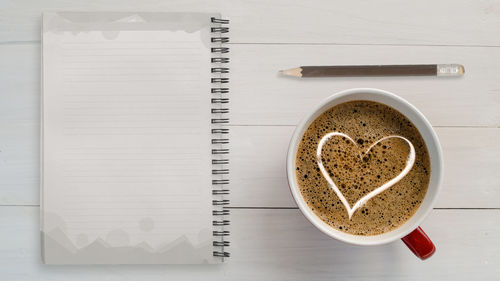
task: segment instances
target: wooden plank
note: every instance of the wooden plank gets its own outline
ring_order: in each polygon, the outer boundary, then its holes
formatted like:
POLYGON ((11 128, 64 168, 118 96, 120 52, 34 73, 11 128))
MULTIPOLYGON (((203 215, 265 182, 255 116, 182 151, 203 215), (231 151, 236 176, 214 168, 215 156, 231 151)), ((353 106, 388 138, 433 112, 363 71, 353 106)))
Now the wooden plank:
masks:
MULTIPOLYGON (((39 150, 38 130, 39 126, 39 46, 35 44, 0 46, 0 111, 0 204, 38 204, 39 150)), ((270 70, 274 71, 273 60, 280 55, 275 46, 263 46, 275 50, 266 62, 266 76, 257 70, 258 63, 253 63, 250 54, 257 54, 262 46, 237 46, 235 53, 234 72, 232 83, 232 102, 231 106, 233 122, 246 124, 295 123, 307 110, 330 92, 327 88, 339 83, 359 85, 361 80, 327 82, 323 80, 299 81, 273 77, 270 70), (306 95, 301 95, 308 90, 304 85, 316 90, 306 95), (282 95, 279 91, 280 87, 285 89, 282 95)), ((284 175, 284 156, 293 127, 251 127, 243 126, 232 129, 232 160, 233 204, 237 206, 293 206, 284 175)), ((495 141, 500 137, 497 129, 437 128, 444 146, 446 167, 444 187, 438 207, 499 207, 499 180, 495 173, 500 168, 496 159, 500 157, 499 146, 495 141)), ((473 70, 471 74, 459 80, 431 80, 421 84, 433 84, 448 95, 446 88, 450 87, 460 96, 455 99, 445 99, 444 95, 440 98, 423 98, 419 87, 414 87, 415 80, 396 80, 398 87, 406 86, 411 96, 401 88, 398 92, 419 106, 435 123, 442 119, 450 119, 449 124, 468 125, 467 120, 483 116, 481 120, 475 119, 474 123, 498 124, 499 82, 493 76, 495 71, 488 72, 488 66, 495 70, 494 60, 486 59, 488 55, 496 57, 498 52, 488 53, 497 48, 483 48, 484 54, 480 54, 479 48, 446 48, 450 52, 461 49, 465 58, 470 54, 466 50, 478 51, 468 59, 473 70), (476 58, 482 58, 483 65, 474 62, 476 58), (479 90, 474 93, 472 84, 477 85, 479 90)), ((302 46, 319 50, 335 48, 339 46, 302 46)), ((296 50, 294 46, 285 46, 289 54, 296 50)), ((371 81, 380 83, 386 79, 371 81)), ((387 48, 372 46, 372 49, 387 48)), ((423 47, 411 47, 419 49, 428 49, 423 47)))
POLYGON ((40 69, 39 45, 9 45, 0 47, 0 204, 31 204, 38 202, 39 164, 39 145, 40 69))
MULTIPOLYGON (((288 145, 294 126, 233 126, 231 130, 231 170, 232 206, 259 207, 291 207, 295 205, 289 193, 285 173, 285 158, 288 145)), ((500 137, 500 128, 436 128, 443 147, 445 164, 444 181, 443 189, 437 204, 440 208, 476 208, 481 207, 496 208, 500 207, 500 180, 497 174, 500 164, 497 160, 500 156, 500 145, 497 141, 500 137)), ((3 169, 0 170, 0 204, 39 204, 38 169, 38 134, 34 127, 22 128, 15 123, 4 125, 0 131, 0 146, 2 150, 3 169)))
MULTIPOLYGON (((436 206, 442 208, 479 208, 483 207, 500 208, 500 178, 498 177, 500 152, 500 128, 436 128, 443 150, 445 165, 443 187, 436 206)), ((290 194, 286 177, 285 163, 288 146, 294 127, 275 127, 234 126, 231 130, 231 186, 232 190, 231 199, 232 206, 289 207, 294 207, 295 203, 290 194)))
POLYGON ((153 265, 149 266, 47 266, 40 264, 40 251, 38 217, 38 207, 0 207, 0 240, 4 242, 0 244, 0 274, 4 280, 66 280, 141 280, 145 281, 164 280, 328 280, 337 279, 366 280, 496 280, 500 273, 498 265, 500 261, 498 239, 500 214, 499 210, 434 210, 422 225, 437 246, 436 254, 425 262, 419 260, 399 241, 383 246, 366 247, 352 246, 334 240, 319 232, 296 210, 232 210, 231 243, 230 249, 232 256, 227 263, 219 266, 208 265, 186 266, 153 265))
MULTIPOLYGON (((231 49, 231 122, 236 125, 295 125, 312 108, 323 99, 338 91, 356 87, 373 87, 389 90, 403 97, 419 108, 435 126, 500 126, 500 80, 496 77, 500 70, 500 48, 438 47, 404 46, 380 46, 250 45, 234 45, 231 49), (277 70, 304 64, 326 64, 433 63, 437 62, 460 62, 466 65, 466 75, 461 78, 409 77, 349 78, 327 79, 300 79, 279 76, 277 70)), ((0 113, 17 115, 30 114, 31 119, 38 115, 32 109, 39 101, 39 84, 40 70, 39 44, 0 45, 0 77, 2 96, 6 101, 0 105, 0 109, 7 108, 6 112, 0 113), (30 112, 23 112, 19 109, 26 110, 26 102, 30 105, 30 112)))
POLYGON ((500 38, 497 34, 500 23, 500 1, 491 1, 446 0, 438 3, 432 0, 405 2, 390 0, 367 2, 318 0, 305 2, 300 0, 254 1, 237 0, 229 2, 221 0, 211 1, 184 1, 180 0, 139 2, 131 0, 119 1, 101 1, 97 0, 81 1, 55 0, 36 1, 22 0, 5 0, 0 11, 0 41, 28 41, 39 40, 40 13, 45 10, 69 10, 108 11, 113 10, 152 11, 184 11, 211 12, 218 11, 231 19, 232 41, 240 43, 309 43, 378 44, 481 45, 500 45, 500 38))
POLYGON ((395 93, 406 99, 422 111, 434 126, 500 126, 500 80, 496 78, 500 72, 500 48, 433 47, 411 46, 327 46, 303 45, 299 46, 267 45, 240 45, 231 47, 231 124, 272 125, 294 125, 323 99, 339 91, 350 88, 367 87, 384 89, 395 93), (465 64, 466 74, 460 78, 412 77, 346 78, 315 78, 301 79, 279 76, 278 70, 304 65, 389 64, 436 63, 451 63, 454 62, 465 64))

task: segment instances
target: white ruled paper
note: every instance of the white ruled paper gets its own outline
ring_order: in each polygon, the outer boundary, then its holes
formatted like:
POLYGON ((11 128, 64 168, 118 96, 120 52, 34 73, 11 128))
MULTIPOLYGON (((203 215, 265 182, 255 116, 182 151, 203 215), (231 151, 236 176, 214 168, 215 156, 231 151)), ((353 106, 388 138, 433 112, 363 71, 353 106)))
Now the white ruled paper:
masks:
POLYGON ((43 27, 42 170, 42 223, 44 259, 45 263, 189 263, 212 262, 210 119, 210 14, 194 14, 58 13, 44 15, 43 27))

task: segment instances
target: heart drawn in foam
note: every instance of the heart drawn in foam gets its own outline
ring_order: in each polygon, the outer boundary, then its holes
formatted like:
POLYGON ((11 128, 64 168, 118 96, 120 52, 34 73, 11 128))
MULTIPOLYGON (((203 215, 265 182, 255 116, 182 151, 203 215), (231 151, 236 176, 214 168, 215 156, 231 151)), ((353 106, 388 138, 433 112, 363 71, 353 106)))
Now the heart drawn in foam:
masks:
MULTIPOLYGON (((394 185, 407 175, 413 166, 415 161, 415 149, 411 142, 407 139, 401 136, 394 135, 383 137, 369 146, 365 153, 366 154, 377 144, 385 140, 393 138, 398 138, 403 140, 410 146, 410 152, 406 161, 405 167, 398 175, 364 196, 356 202, 353 207, 351 207, 342 193, 329 175, 322 162, 322 149, 324 144, 331 138, 335 136, 344 137, 349 140, 355 145, 356 145, 354 140, 346 134, 338 132, 331 132, 322 137, 318 145, 316 156, 317 156, 317 161, 320 171, 345 207, 348 213, 350 219, 357 209, 364 205, 367 201, 394 185)), ((360 158, 362 158, 360 153, 360 158)))

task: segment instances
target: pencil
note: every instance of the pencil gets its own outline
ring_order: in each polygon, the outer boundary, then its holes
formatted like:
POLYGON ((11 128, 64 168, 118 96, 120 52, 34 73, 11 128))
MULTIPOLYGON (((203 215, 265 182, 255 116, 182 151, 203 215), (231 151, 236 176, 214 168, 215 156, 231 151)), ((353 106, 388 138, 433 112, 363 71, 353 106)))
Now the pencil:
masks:
POLYGON ((364 76, 462 76, 465 72, 464 66, 459 64, 426 64, 424 65, 351 65, 329 66, 305 66, 279 71, 284 75, 302 78, 303 77, 341 77, 364 76))

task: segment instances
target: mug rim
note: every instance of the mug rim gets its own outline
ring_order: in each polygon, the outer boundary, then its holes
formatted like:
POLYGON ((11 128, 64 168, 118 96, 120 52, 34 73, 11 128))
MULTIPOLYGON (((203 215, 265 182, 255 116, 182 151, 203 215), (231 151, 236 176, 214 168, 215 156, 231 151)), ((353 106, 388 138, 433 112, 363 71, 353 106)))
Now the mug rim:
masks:
MULTIPOLYGON (((335 93, 322 101, 310 111, 307 114, 299 123, 296 127, 289 144, 286 167, 288 184, 293 197, 301 212, 307 219, 311 223, 322 232, 331 237, 344 242, 356 245, 379 245, 389 243, 404 237, 417 228, 432 210, 437 200, 438 195, 442 185, 443 173, 443 163, 441 146, 435 132, 430 123, 420 111, 410 103, 404 99, 391 92, 374 88, 352 88, 335 93), (295 172, 295 161, 297 149, 304 132, 315 119, 326 110, 342 102, 324 108, 331 103, 344 97, 350 96, 355 94, 367 94, 371 96, 386 97, 406 107, 417 116, 413 119, 408 116, 407 112, 402 112, 398 109, 402 114, 415 124, 416 118, 424 125, 430 135, 430 139, 435 149, 435 153, 431 155, 429 144, 425 141, 429 154, 429 158, 435 158, 437 161, 437 166, 431 166, 431 177, 427 191, 423 201, 415 213, 404 223, 391 231, 369 236, 349 234, 336 229, 326 223, 311 210, 305 201, 298 187, 295 172), (433 193, 432 197, 428 198, 430 188, 433 174, 437 174, 437 179, 434 180, 435 189, 433 193), (425 201, 428 201, 426 209, 422 209, 425 201), (392 235, 397 229, 399 233, 392 235), (418 217, 415 216, 420 213, 418 217)), ((384 104, 391 107, 394 107, 378 100, 374 99, 372 101, 384 104)), ((349 101, 360 100, 371 100, 369 99, 354 99, 349 101)))

